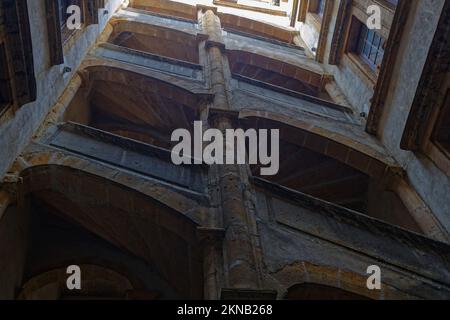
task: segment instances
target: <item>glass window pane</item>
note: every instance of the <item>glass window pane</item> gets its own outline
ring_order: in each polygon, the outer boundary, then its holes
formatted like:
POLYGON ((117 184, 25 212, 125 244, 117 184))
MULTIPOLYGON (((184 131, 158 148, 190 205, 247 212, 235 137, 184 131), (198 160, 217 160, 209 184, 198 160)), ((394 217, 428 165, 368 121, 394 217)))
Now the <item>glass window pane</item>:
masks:
POLYGON ((374 33, 374 38, 373 43, 378 49, 381 39, 380 35, 378 33, 374 33))
POLYGON ((374 30, 372 30, 368 29, 367 39, 369 42, 373 42, 374 34, 375 34, 374 30))
POLYGON ((360 32, 359 41, 358 39, 358 44, 357 48, 358 48, 357 52, 360 53, 362 53, 363 52, 366 41, 366 38, 368 29, 364 26, 362 26, 360 32))
POLYGON ((365 26, 361 24, 361 30, 358 41, 357 48, 357 52, 367 63, 372 69, 376 69, 382 63, 384 52, 383 46, 385 41, 381 35, 374 30, 370 30, 365 26))
POLYGON ((370 53, 371 48, 371 44, 367 42, 365 42, 366 44, 362 53, 364 56, 368 57, 370 53))
POLYGON ((379 49, 375 46, 371 46, 371 50, 369 56, 369 60, 374 63, 375 63, 376 57, 378 50, 379 49))
POLYGON ((383 51, 379 51, 379 52, 376 59, 376 65, 381 65, 384 55, 384 52, 383 51))

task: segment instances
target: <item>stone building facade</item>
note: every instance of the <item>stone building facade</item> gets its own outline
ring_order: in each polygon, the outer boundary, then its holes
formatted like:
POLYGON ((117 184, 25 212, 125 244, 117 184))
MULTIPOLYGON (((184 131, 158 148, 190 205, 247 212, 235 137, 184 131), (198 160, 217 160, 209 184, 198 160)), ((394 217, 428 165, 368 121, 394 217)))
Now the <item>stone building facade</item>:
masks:
POLYGON ((284 0, 278 1, 236 0, 38 0, 1 0, 0 17, 0 299, 122 298, 129 299, 450 299, 450 191, 449 0, 284 0), (277 129, 280 133, 280 168, 275 176, 261 176, 259 165, 176 165, 171 161, 172 131, 181 128, 194 132, 194 121, 201 121, 204 129, 277 129), (82 10, 82 27, 71 31, 64 22, 67 7, 74 4, 82 10), (70 264, 82 268, 82 289, 70 291, 66 284, 70 264), (377 265, 381 272, 381 289, 368 288, 368 267, 377 265), (377 31, 366 27, 375 5, 382 20, 377 31))

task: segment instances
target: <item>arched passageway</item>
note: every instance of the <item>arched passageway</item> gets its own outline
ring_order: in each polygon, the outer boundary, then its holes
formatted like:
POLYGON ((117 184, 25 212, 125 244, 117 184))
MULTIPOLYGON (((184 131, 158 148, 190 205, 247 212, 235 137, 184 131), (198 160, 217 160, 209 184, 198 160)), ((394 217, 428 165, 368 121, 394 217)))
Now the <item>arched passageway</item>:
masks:
POLYGON ((200 119, 201 98, 194 94, 184 89, 163 81, 116 68, 108 67, 93 67, 86 70, 89 80, 89 85, 80 89, 69 104, 64 116, 64 121, 71 121, 89 126, 115 134, 165 148, 171 148, 171 136, 172 131, 179 128, 193 129, 194 121, 200 119))
POLYGON ((19 238, 4 239, 9 245, 18 247, 21 243, 25 244, 20 257, 14 258, 6 262, 4 268, 14 269, 20 282, 19 286, 24 298, 49 294, 58 294, 61 299, 75 294, 93 297, 142 298, 182 298, 186 299, 203 298, 203 283, 201 247, 197 238, 197 224, 182 214, 144 195, 101 177, 77 170, 61 166, 50 165, 28 168, 22 174, 23 182, 23 196, 21 204, 12 206, 10 212, 6 211, 6 222, 9 214, 22 216, 22 219, 12 222, 21 232, 19 238), (61 289, 61 272, 51 273, 50 271, 67 267, 71 265, 89 265, 106 266, 115 272, 109 279, 107 274, 95 280, 89 267, 83 271, 86 288, 86 292, 71 293, 61 289), (28 289, 27 283, 34 278, 43 276, 48 283, 37 288, 28 289), (92 291, 89 287, 97 287, 100 291, 92 291), (129 283, 115 274, 122 275, 129 283), (47 272, 51 274, 44 277, 47 272))

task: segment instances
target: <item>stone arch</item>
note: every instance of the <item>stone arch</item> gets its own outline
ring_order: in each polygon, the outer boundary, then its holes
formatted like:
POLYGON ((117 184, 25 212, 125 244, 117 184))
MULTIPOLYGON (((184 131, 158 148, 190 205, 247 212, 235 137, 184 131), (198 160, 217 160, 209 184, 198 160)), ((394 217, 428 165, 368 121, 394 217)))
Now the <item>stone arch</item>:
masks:
MULTIPOLYGON (((69 154, 63 150, 59 150, 42 146, 38 146, 27 150, 16 161, 10 169, 17 174, 19 180, 21 174, 29 169, 44 167, 59 167, 81 172, 90 175, 98 176, 99 178, 104 179, 113 184, 119 184, 135 192, 140 193, 161 203, 184 215, 189 219, 199 225, 203 224, 205 213, 208 209, 208 200, 194 193, 162 183, 158 183, 143 176, 124 171, 118 173, 116 168, 105 163, 91 161, 72 153, 69 154)), ((194 189, 194 182, 186 182, 190 189, 194 189)), ((0 197, 5 195, 0 193, 0 197)))
MULTIPOLYGON (((197 224, 185 215, 137 191, 117 182, 113 182, 99 176, 64 166, 48 165, 27 168, 19 174, 22 182, 20 192, 23 198, 31 196, 35 202, 45 207, 52 217, 56 216, 85 232, 100 239, 117 250, 135 257, 147 264, 152 276, 177 297, 199 298, 203 296, 203 284, 201 246, 197 237, 197 224)), ((69 262, 88 263, 81 255, 81 261, 71 261, 69 262)), ((62 252, 61 260, 67 261, 62 252)), ((59 258, 55 258, 56 267, 59 258)), ((41 258, 47 261, 53 260, 41 258)), ((40 261, 38 256, 35 260, 40 261)))
POLYGON ((324 75, 286 62, 254 53, 240 50, 227 50, 227 54, 229 59, 231 71, 233 75, 267 83, 275 86, 296 92, 305 94, 316 97, 320 96, 328 100, 332 100, 323 91, 324 75))
POLYGON ((226 13, 219 12, 218 15, 220 18, 222 27, 226 29, 235 30, 239 32, 243 32, 252 35, 259 36, 291 44, 293 45, 296 32, 283 27, 273 25, 244 17, 226 13))
POLYGON ((67 102, 67 106, 62 121, 71 121, 136 140, 169 149, 172 145, 170 137, 173 130, 180 128, 193 129, 194 121, 200 119, 200 112, 205 106, 205 101, 209 95, 200 94, 177 85, 179 81, 162 80, 113 66, 105 66, 94 65, 85 67, 81 73, 84 82, 79 90, 67 102))
POLYGON ((88 265, 79 265, 81 272, 81 277, 82 281, 81 290, 71 291, 67 289, 66 281, 68 276, 67 272, 67 266, 50 270, 34 276, 25 282, 18 296, 19 300, 49 299, 53 300, 60 299, 66 299, 71 297, 96 298, 104 298, 121 299, 126 298, 128 294, 132 293, 135 285, 127 276, 120 273, 108 266, 108 267, 90 264, 88 265))
POLYGON ((178 102, 185 104, 188 106, 193 107, 197 106, 202 97, 198 94, 175 83, 165 80, 152 77, 148 75, 144 75, 128 70, 113 66, 97 65, 90 65, 80 71, 83 73, 87 73, 87 76, 90 83, 97 81, 106 81, 130 86, 153 93, 158 93, 163 96, 171 98, 178 102))
POLYGON ((157 55, 184 61, 195 64, 199 64, 199 43, 206 37, 181 30, 167 28, 142 22, 119 18, 111 20, 112 32, 107 41, 112 44, 157 55))
POLYGON ((274 274, 271 275, 278 280, 282 290, 281 298, 290 299, 296 299, 296 295, 301 298, 306 298, 307 291, 317 289, 316 295, 312 298, 329 300, 339 299, 337 298, 358 299, 388 300, 395 299, 418 299, 418 297, 413 296, 387 283, 382 280, 381 290, 369 290, 366 286, 367 276, 352 271, 330 266, 316 264, 306 261, 299 261, 285 266, 274 274), (322 291, 330 289, 328 293, 322 291))
POLYGON ((398 172, 399 168, 397 163, 392 159, 371 146, 350 138, 342 134, 309 124, 301 120, 286 115, 267 112, 262 112, 254 110, 242 110, 239 115, 240 119, 251 120, 257 121, 260 125, 269 124, 273 127, 283 128, 289 130, 289 134, 284 135, 284 138, 292 140, 295 139, 296 143, 310 150, 333 158, 350 166, 375 178, 383 178, 391 172, 393 174, 398 172))
POLYGON ((182 3, 174 1, 160 0, 144 1, 146 0, 130 0, 130 7, 132 8, 150 11, 159 14, 172 16, 190 20, 197 20, 197 7, 186 3, 182 3))
MULTIPOLYGON (((421 234, 428 233, 430 221, 425 221, 416 215, 404 203, 403 199, 391 185, 396 177, 401 171, 391 159, 380 153, 369 145, 359 143, 340 134, 299 120, 290 118, 286 115, 257 111, 243 110, 239 115, 245 128, 270 129, 278 129, 280 133, 280 169, 275 176, 262 176, 263 179, 358 212, 421 234)), ((255 176, 259 176, 259 166, 253 166, 252 171, 255 176)))

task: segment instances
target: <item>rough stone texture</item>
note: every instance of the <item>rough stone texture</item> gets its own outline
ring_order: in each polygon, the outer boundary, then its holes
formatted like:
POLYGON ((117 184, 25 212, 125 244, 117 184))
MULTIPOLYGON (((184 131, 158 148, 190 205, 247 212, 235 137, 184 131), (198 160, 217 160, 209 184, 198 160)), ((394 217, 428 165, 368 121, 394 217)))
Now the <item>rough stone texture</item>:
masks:
POLYGON ((450 178, 441 172, 432 161, 422 155, 411 152, 402 151, 399 147, 404 128, 412 103, 427 55, 439 18, 444 1, 419 1, 415 10, 416 14, 409 19, 407 27, 412 31, 406 34, 400 46, 399 64, 393 69, 393 84, 387 98, 386 107, 380 126, 380 138, 406 171, 410 182, 448 231, 450 227, 450 203, 449 199, 450 189, 450 178))
MULTIPOLYGON (((217 6, 211 1, 190 2, 135 0, 115 13, 120 1, 109 0, 109 16, 101 14, 102 22, 80 33, 66 45, 66 64, 74 70, 62 76, 62 67, 48 68, 45 33, 44 6, 29 0, 39 99, 0 123, 0 175, 2 179, 0 194, 0 298, 60 298, 65 296, 61 267, 75 262, 87 270, 87 289, 81 295, 138 298, 286 298, 302 289, 297 285, 308 284, 332 287, 357 296, 375 299, 442 299, 450 297, 449 178, 423 157, 398 150, 400 138, 444 0, 427 0, 419 3, 410 17, 407 28, 413 30, 402 39, 399 63, 394 69, 392 85, 381 123, 380 138, 368 135, 353 111, 365 111, 373 90, 345 55, 338 67, 321 64, 310 58, 311 53, 293 43, 315 44, 322 30, 303 28, 301 42, 297 31, 283 24, 289 19, 278 14, 272 23, 266 10, 257 10, 258 21, 249 16, 247 8, 217 6), (204 128, 280 128, 284 170, 292 173, 286 179, 310 181, 303 193, 279 179, 276 183, 254 177, 255 169, 245 165, 175 166, 170 161, 170 132, 181 127, 192 131, 192 120, 201 120, 204 128), (367 193, 368 209, 357 213, 347 205, 355 199, 336 196, 340 191, 357 189, 362 180, 361 194, 367 193), (377 263, 382 269, 382 290, 372 292, 366 288, 367 266, 377 263), (310 97, 303 86, 290 91, 286 86, 289 80, 301 80, 303 85, 313 85, 318 95, 310 97), (375 219, 388 215, 393 207, 399 216, 383 221, 375 219), (326 176, 341 170, 342 175, 335 182, 326 176), (244 66, 246 77, 233 65, 237 61, 244 66), (324 200, 332 194, 339 205, 324 200), (266 71, 271 79, 257 78, 266 71), (153 46, 142 39, 159 42, 153 46), (321 196, 312 197, 312 188, 321 196), (131 41, 126 37, 139 35, 131 41)), ((372 0, 355 0, 353 10, 358 16, 372 0)), ((325 48, 324 62, 328 60, 334 21, 333 17, 325 48)), ((383 35, 388 36, 391 13, 383 20, 383 35)))
POLYGON ((28 0, 28 5, 30 20, 30 26, 33 45, 33 53, 37 86, 37 100, 22 107, 12 117, 5 119, 1 119, 0 134, 0 150, 2 150, 2 155, 0 159, 0 175, 4 175, 15 158, 30 140, 34 132, 39 126, 48 112, 50 108, 56 101, 70 80, 89 48, 94 42, 96 38, 100 33, 110 17, 122 0, 109 0, 108 5, 109 15, 104 15, 100 11, 101 20, 99 25, 93 25, 88 27, 86 31, 82 33, 76 44, 67 49, 65 59, 65 64, 71 67, 74 73, 68 74, 64 74, 62 70, 62 66, 49 67, 49 59, 47 35, 46 36, 45 3, 42 1, 32 1, 28 0), (14 130, 14 128, 20 128, 20 130, 14 130))

